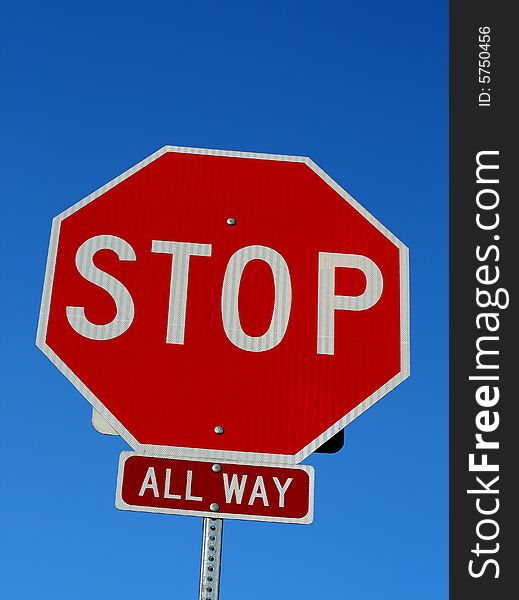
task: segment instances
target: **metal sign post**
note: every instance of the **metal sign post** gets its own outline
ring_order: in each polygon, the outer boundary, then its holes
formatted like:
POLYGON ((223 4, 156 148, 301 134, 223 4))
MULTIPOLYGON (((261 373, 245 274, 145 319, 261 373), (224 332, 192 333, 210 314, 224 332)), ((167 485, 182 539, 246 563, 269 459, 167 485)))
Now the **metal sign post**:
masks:
POLYGON ((219 600, 221 557, 223 530, 223 519, 203 518, 202 548, 200 576, 199 600, 219 600))

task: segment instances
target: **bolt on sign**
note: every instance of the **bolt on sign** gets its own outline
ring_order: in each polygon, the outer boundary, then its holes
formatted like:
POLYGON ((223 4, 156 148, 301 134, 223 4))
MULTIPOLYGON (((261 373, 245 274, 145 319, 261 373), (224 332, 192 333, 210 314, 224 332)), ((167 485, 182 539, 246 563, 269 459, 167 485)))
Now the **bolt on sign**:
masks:
POLYGON ((409 375, 408 251, 404 245, 311 160, 303 157, 169 147, 162 149, 53 219, 37 337, 37 345, 93 406, 96 428, 121 435, 134 451, 121 454, 116 497, 118 509, 204 516, 200 598, 217 600, 223 517, 310 524, 313 517, 314 470, 300 463, 409 375))

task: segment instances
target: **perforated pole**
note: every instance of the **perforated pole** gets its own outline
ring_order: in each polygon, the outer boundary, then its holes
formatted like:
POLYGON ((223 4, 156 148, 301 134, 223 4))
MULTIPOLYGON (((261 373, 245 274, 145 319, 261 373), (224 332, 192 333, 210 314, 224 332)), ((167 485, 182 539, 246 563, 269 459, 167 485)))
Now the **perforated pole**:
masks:
POLYGON ((223 519, 203 518, 202 548, 200 577, 199 600, 219 600, 221 557, 223 529, 223 519))

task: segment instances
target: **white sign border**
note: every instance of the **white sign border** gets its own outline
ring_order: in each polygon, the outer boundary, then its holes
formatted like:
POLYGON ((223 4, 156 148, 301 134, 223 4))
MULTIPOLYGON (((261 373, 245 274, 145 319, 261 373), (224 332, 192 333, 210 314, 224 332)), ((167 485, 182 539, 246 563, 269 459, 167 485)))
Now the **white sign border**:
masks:
POLYGON ((109 425, 138 453, 155 455, 160 457, 224 460, 240 462, 253 460, 253 464, 273 464, 278 465, 299 463, 408 377, 410 373, 409 283, 409 252, 407 247, 308 157, 171 146, 165 146, 153 154, 61 213, 53 218, 36 341, 37 346, 92 405, 109 425), (59 234, 62 221, 160 157, 170 152, 253 159, 304 163, 331 187, 398 248, 400 257, 400 372, 366 399, 302 449, 294 455, 188 448, 141 444, 105 407, 101 402, 46 343, 46 338, 59 234))

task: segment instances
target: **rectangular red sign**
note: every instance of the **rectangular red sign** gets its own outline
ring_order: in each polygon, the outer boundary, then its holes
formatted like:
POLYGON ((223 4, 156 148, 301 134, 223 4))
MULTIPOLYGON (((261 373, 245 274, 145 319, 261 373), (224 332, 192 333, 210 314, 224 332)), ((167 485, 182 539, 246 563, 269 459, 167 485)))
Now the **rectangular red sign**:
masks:
POLYGON ((187 460, 141 455, 131 452, 123 452, 120 457, 116 501, 117 508, 125 510, 248 520, 309 524, 313 519, 314 469, 306 465, 276 466, 204 460, 187 460))

